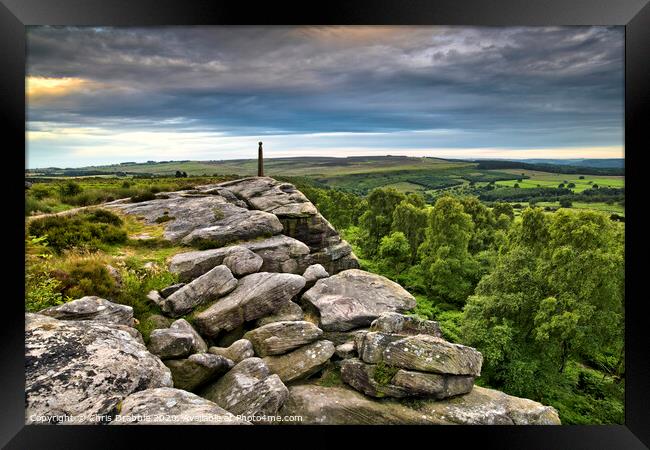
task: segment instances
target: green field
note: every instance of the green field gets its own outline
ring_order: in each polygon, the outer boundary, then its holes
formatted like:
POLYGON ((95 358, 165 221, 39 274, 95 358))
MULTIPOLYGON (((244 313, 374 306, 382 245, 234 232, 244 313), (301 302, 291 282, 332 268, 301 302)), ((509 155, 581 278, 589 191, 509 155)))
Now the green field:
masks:
MULTIPOLYGON (((367 173, 419 170, 435 170, 476 166, 476 163, 447 161, 442 159, 425 157, 387 156, 372 156, 370 157, 352 157, 344 158, 322 157, 270 158, 265 159, 265 174, 271 176, 304 176, 323 177, 367 173)), ((88 167, 83 169, 89 169, 108 172, 147 173, 158 175, 174 175, 177 170, 185 172, 190 175, 236 174, 246 176, 253 176, 257 174, 257 159, 242 159, 240 160, 210 161, 181 161, 138 163, 125 163, 113 165, 88 167)))
MULTIPOLYGON (((577 202, 573 202, 570 209, 583 209, 594 210, 604 212, 611 214, 617 214, 623 216, 625 215, 625 209, 622 205, 614 204, 609 204, 602 202, 591 203, 577 202)), ((542 207, 549 206, 555 208, 560 208, 559 202, 540 202, 535 205, 542 207)))
POLYGON ((551 187, 557 187, 562 183, 574 183, 576 188, 571 188, 573 191, 579 193, 586 189, 590 189, 593 184, 597 184, 598 186, 619 188, 624 187, 624 176, 605 176, 591 175, 551 173, 519 169, 502 169, 498 173, 509 173, 516 177, 522 177, 521 183, 516 179, 505 181, 499 181, 496 185, 511 187, 518 183, 520 188, 551 187), (585 179, 579 179, 582 175, 585 179))

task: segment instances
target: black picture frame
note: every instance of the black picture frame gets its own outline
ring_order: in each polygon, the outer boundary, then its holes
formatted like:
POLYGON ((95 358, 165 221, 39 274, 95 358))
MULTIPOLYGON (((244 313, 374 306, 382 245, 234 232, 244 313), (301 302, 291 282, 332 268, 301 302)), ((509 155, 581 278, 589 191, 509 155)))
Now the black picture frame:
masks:
POLYGON ((646 316, 643 309, 647 297, 637 296, 644 262, 639 228, 642 155, 649 142, 647 125, 644 120, 650 107, 650 6, 647 0, 489 0, 331 1, 315 4, 303 3, 301 7, 268 2, 257 4, 199 0, 174 1, 170 0, 1 0, 0 7, 0 88, 4 146, 5 178, 17 211, 5 215, 6 241, 16 242, 10 254, 6 254, 5 284, 12 287, 13 296, 5 293, 2 304, 4 311, 0 335, 0 406, 0 444, 6 448, 114 448, 119 445, 135 444, 146 433, 145 441, 152 445, 154 436, 170 444, 175 441, 189 445, 250 445, 250 437, 263 436, 267 443, 275 441, 292 446, 338 446, 345 442, 333 432, 363 439, 395 437, 406 445, 449 445, 458 448, 471 442, 484 448, 573 449, 635 449, 650 446, 650 414, 646 408, 650 401, 650 361, 647 357, 650 339, 645 329, 646 316), (335 25, 358 24, 468 25, 497 26, 520 25, 624 25, 626 40, 625 71, 625 157, 627 209, 626 214, 626 293, 629 300, 626 305, 626 380, 625 425, 616 426, 436 427, 374 427, 361 430, 357 427, 249 427, 245 430, 222 427, 142 427, 24 426, 24 309, 19 297, 24 290, 19 281, 24 276, 23 217, 24 198, 18 194, 25 166, 19 149, 25 148, 25 25, 111 25, 115 26, 154 25, 198 25, 202 24, 272 24, 335 25))

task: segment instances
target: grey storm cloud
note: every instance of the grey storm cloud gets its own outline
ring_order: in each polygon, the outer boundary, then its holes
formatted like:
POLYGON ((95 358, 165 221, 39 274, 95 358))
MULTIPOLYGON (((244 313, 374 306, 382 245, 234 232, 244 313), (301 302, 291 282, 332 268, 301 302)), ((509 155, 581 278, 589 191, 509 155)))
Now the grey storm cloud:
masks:
MULTIPOLYGON (((27 106, 30 129, 49 123, 95 126, 143 127, 217 131, 234 135, 247 131, 258 133, 364 132, 418 130, 463 130, 470 134, 486 132, 488 145, 521 145, 529 138, 529 145, 622 145, 624 40, 622 27, 485 28, 451 27, 224 27, 106 28, 37 27, 28 28, 28 76, 83 78, 96 87, 27 106)), ((446 145, 469 146, 470 141, 450 138, 446 145)))

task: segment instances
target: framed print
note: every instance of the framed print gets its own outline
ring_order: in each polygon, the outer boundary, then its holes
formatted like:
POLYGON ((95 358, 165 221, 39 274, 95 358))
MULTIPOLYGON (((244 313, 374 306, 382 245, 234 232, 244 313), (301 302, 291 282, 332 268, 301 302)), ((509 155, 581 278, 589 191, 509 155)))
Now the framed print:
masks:
POLYGON ((159 438, 163 440, 260 438, 282 442, 307 432, 305 443, 340 436, 403 436, 501 448, 645 448, 649 444, 647 340, 640 297, 639 195, 647 130, 642 118, 648 109, 650 9, 646 1, 596 2, 383 2, 324 4, 309 10, 215 2, 58 2, 2 0, 2 115, 7 128, 7 185, 25 185, 24 196, 11 189, 17 212, 5 215, 13 251, 7 253, 7 281, 18 294, 6 296, 7 320, 3 327, 3 413, 1 441, 7 448, 112 448, 119 439, 159 438))

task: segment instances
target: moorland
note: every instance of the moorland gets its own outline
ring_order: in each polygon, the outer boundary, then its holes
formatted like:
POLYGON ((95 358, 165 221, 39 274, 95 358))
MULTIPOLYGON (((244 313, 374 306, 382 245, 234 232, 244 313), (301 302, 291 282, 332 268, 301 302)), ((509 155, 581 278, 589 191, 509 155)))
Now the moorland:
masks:
MULTIPOLYGON (((467 161, 387 156, 343 158, 283 158, 265 160, 266 174, 297 186, 353 247, 363 269, 397 281, 418 299, 413 314, 438 321, 447 340, 477 347, 486 360, 480 384, 557 407, 563 423, 623 423, 624 363, 624 171, 619 167, 593 167, 524 162, 467 161)), ((159 197, 168 192, 255 175, 257 160, 224 161, 176 161, 121 164, 72 169, 51 168, 26 170, 26 311, 34 311, 86 295, 99 295, 133 307, 139 330, 147 341, 159 311, 146 298, 147 293, 178 281, 165 268, 169 257, 187 249, 162 239, 164 216, 153 226, 132 217, 94 207, 102 203, 126 198, 135 203, 159 197), (119 287, 111 271, 119 273, 119 287), (77 214, 52 215, 68 210, 77 214)))

